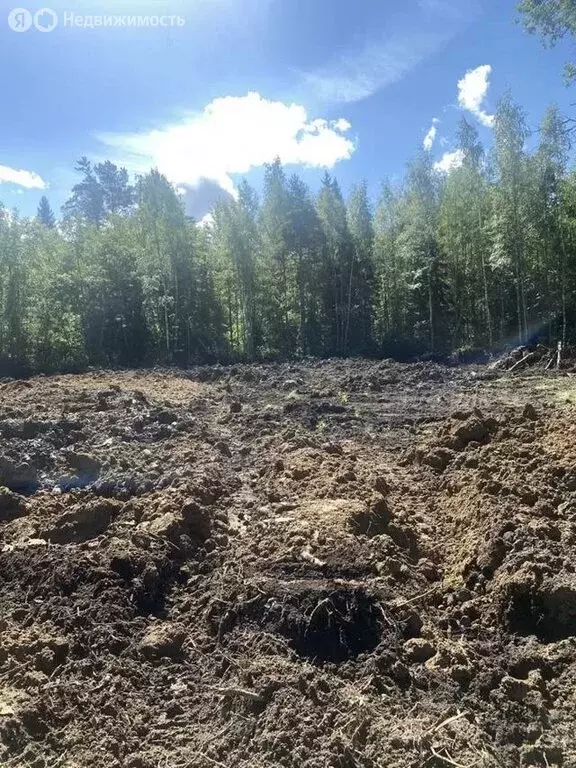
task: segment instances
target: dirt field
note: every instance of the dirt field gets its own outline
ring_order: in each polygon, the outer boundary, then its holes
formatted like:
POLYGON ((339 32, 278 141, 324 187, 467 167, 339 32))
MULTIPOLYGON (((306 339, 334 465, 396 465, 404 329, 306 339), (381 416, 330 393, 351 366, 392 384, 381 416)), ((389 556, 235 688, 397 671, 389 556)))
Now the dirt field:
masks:
POLYGON ((498 372, 483 368, 357 361, 327 361, 307 364, 205 368, 187 372, 105 372, 0 383, 0 547, 0 765, 4 768, 414 768, 576 765, 576 380, 570 373, 498 372))

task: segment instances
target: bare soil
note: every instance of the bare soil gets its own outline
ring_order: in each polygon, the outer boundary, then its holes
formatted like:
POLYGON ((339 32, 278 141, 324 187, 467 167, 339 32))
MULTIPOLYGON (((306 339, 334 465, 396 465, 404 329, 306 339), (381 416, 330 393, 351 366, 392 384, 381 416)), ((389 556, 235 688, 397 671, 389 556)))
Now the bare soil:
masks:
POLYGON ((569 371, 500 371, 483 368, 350 360, 173 371, 107 372, 0 382, 0 766, 10 768, 417 768, 576 765, 576 380, 569 371))

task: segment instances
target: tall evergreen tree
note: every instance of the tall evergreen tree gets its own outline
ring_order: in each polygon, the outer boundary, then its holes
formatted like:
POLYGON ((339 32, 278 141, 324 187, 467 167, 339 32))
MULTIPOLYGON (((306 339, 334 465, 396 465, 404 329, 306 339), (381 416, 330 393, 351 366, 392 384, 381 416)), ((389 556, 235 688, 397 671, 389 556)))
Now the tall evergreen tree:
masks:
POLYGON ((82 175, 81 180, 73 187, 71 196, 63 207, 64 216, 68 218, 76 218, 89 224, 100 226, 108 214, 124 214, 129 212, 135 201, 135 189, 130 185, 128 174, 125 168, 119 168, 109 161, 93 165, 86 157, 82 157, 77 164, 75 170, 82 175))
POLYGON ((56 223, 56 219, 48 200, 46 196, 42 196, 38 206, 36 218, 42 225, 49 229, 55 228, 56 223))
POLYGON ((94 173, 102 191, 104 214, 124 214, 130 211, 135 201, 135 188, 130 184, 128 173, 125 168, 119 168, 114 164, 109 161, 97 164, 94 168, 94 173))
POLYGON ((104 192, 88 158, 84 156, 77 163, 75 170, 82 176, 81 181, 74 185, 71 196, 62 209, 65 218, 77 218, 85 221, 90 224, 98 225, 103 221, 105 213, 104 200, 104 192))

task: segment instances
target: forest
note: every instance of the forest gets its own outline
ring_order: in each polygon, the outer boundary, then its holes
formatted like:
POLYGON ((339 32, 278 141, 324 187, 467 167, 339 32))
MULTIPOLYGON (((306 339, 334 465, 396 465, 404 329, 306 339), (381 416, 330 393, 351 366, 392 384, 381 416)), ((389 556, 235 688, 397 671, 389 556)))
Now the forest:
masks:
POLYGON ((378 200, 371 200, 365 182, 359 182, 345 198, 335 177, 326 172, 316 195, 297 175, 289 175, 279 159, 267 166, 261 196, 244 181, 239 186, 237 198, 217 203, 209 225, 187 217, 178 191, 156 169, 132 182, 127 171, 108 161, 94 164, 84 157, 77 164, 78 179, 58 221, 45 197, 34 219, 0 207, 0 369, 5 375, 82 369, 88 366, 186 365, 199 363, 281 359, 309 356, 457 357, 480 355, 537 339, 569 342, 576 329, 576 172, 570 166, 570 132, 556 105, 549 108, 536 131, 530 131, 524 111, 506 94, 495 112, 493 146, 486 152, 473 125, 462 118, 455 143, 461 165, 445 174, 435 169, 431 153, 423 150, 409 163, 402 183, 383 182, 378 200))

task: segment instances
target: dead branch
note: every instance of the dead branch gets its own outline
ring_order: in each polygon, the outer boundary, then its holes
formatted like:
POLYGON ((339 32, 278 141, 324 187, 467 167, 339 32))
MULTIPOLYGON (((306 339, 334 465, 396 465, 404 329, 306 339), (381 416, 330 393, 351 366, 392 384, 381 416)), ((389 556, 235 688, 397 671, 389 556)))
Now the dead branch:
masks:
POLYGON ((440 754, 431 745, 430 749, 432 753, 432 756, 439 760, 443 761, 447 764, 453 766, 453 768, 472 768, 477 764, 477 760, 466 766, 440 754))
POLYGON ((438 589, 438 585, 434 585, 434 586, 425 592, 411 598, 403 601, 399 603, 394 603, 393 606, 395 608, 402 608, 428 596, 433 593, 438 589))
POLYGON ((309 628, 317 612, 318 612, 324 607, 331 603, 330 598, 325 598, 318 602, 318 603, 313 610, 307 620, 308 629, 309 628))
MULTIPOLYGON (((219 768, 228 768, 224 764, 220 762, 206 754, 198 751, 195 755, 196 757, 200 757, 207 761, 213 765, 219 768)), ((196 763, 189 762, 191 763, 187 763, 185 768, 188 766, 192 766, 196 763)))
POLYGON ((536 357, 536 352, 531 352, 526 355, 515 363, 508 371, 510 373, 519 367, 523 365, 533 361, 536 357))
POLYGON ((263 697, 255 691, 234 687, 210 687, 210 689, 223 696, 239 696, 258 703, 264 703, 263 697))
POLYGON ((463 711, 458 713, 444 720, 439 724, 429 729, 427 733, 433 733, 450 724, 458 720, 468 714, 468 710, 463 711))

